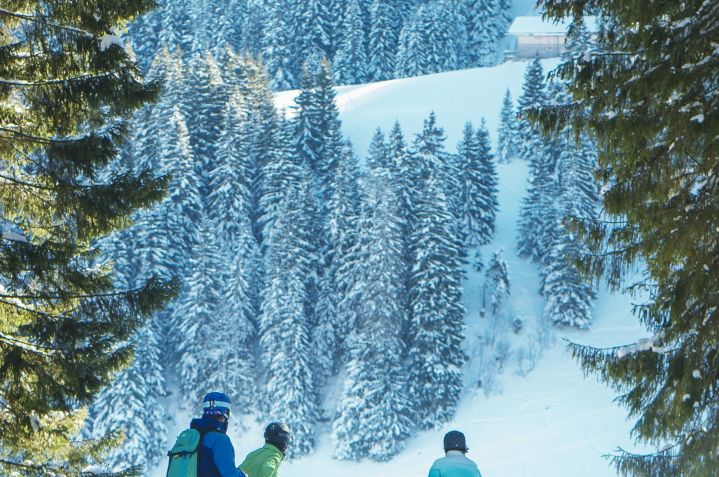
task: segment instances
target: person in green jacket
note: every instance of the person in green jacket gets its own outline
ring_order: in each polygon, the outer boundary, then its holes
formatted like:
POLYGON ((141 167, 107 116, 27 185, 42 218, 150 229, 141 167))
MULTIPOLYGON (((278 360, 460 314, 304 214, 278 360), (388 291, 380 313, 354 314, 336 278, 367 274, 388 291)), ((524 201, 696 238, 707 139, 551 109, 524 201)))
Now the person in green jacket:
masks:
POLYGON ((283 460, 291 439, 291 435, 289 427, 284 423, 273 422, 268 425, 264 433, 265 445, 247 455, 245 459, 239 467, 248 477, 277 477, 280 466, 283 460))
POLYGON ((450 431, 444 437, 444 448, 446 456, 435 461, 429 472, 428 477, 482 477, 475 462, 465 456, 468 451, 464 434, 458 431, 450 431))

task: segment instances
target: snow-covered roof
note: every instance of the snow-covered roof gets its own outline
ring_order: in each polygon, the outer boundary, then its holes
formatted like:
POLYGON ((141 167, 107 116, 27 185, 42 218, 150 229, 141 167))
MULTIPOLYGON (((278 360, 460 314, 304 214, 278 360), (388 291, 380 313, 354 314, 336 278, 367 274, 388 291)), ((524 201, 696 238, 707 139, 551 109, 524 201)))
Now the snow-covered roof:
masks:
MULTIPOLYGON (((515 36, 522 35, 565 35, 570 23, 569 18, 556 23, 552 20, 543 20, 541 16, 517 16, 509 29, 508 33, 515 36)), ((584 24, 590 32, 597 32, 597 19, 593 16, 584 16, 584 24)))

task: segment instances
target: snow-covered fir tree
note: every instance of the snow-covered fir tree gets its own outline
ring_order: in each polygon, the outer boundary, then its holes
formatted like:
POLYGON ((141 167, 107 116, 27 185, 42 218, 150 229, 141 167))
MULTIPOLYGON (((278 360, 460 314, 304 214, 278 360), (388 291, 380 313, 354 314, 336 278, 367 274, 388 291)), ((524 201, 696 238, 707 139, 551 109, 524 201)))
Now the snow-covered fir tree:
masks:
POLYGON ((165 409, 162 401, 166 394, 159 342, 159 330, 156 323, 153 319, 139 331, 133 338, 135 352, 132 364, 120 372, 112 384, 101 391, 89 411, 90 421, 84 433, 91 438, 97 438, 105 435, 115 429, 121 429, 124 433, 125 439, 121 447, 113 450, 107 461, 114 469, 129 466, 155 466, 166 452, 164 439, 158 437, 167 434, 165 409))
POLYGON ((182 100, 184 108, 185 117, 190 135, 190 142, 194 156, 199 166, 198 171, 201 175, 203 195, 208 193, 208 179, 207 175, 217 153, 217 145, 221 130, 224 105, 227 100, 227 93, 218 63, 208 51, 197 51, 192 55, 187 64, 186 84, 182 100))
POLYGON ((393 0, 373 0, 371 7, 371 30, 369 36, 369 48, 368 52, 369 68, 369 76, 372 81, 379 81, 394 78, 401 21, 398 9, 393 0))
POLYGON ((192 51, 196 45, 196 36, 200 31, 195 24, 195 19, 200 17, 196 15, 195 4, 192 0, 176 0, 166 2, 164 10, 162 15, 158 15, 158 19, 161 23, 157 31, 159 37, 160 43, 166 45, 172 49, 179 48, 183 51, 188 52, 192 51))
POLYGON ((546 300, 543 315, 557 326, 569 326, 581 329, 589 328, 591 323, 592 301, 595 296, 593 289, 585 277, 580 274, 575 264, 580 250, 576 236, 559 226, 552 248, 549 252, 543 272, 542 293, 546 300))
MULTIPOLYGON (((246 5, 246 9, 239 18, 240 22, 234 21, 240 24, 242 33, 241 40, 238 44, 233 45, 239 51, 256 58, 260 55, 265 45, 264 40, 272 33, 276 33, 280 35, 279 42, 284 32, 278 31, 279 26, 274 22, 278 19, 272 15, 270 11, 272 4, 262 0, 247 0, 246 5)), ((276 61, 281 61, 281 58, 277 57, 272 59, 276 61)), ((277 53, 284 53, 282 50, 277 53)))
POLYGON ((183 335, 177 350, 179 357, 177 368, 181 392, 185 402, 200 402, 207 389, 227 389, 231 394, 235 391, 227 388, 227 378, 233 371, 217 364, 225 363, 227 351, 236 345, 225 338, 232 325, 222 313, 220 295, 223 285, 220 271, 223 266, 218 240, 213 233, 211 220, 206 218, 196 222, 198 240, 188 264, 181 300, 175 311, 175 324, 183 335))
POLYGON ((298 83, 295 76, 296 70, 292 62, 288 23, 286 19, 288 15, 283 2, 277 2, 271 5, 268 24, 265 28, 262 51, 262 56, 267 68, 270 79, 272 89, 276 91, 291 89, 298 83))
MULTIPOLYGON (((582 329, 589 327, 591 322, 591 302, 594 297, 594 292, 588 279, 579 272, 576 262, 582 253, 586 253, 585 247, 569 226, 573 220, 584 224, 593 223, 597 217, 599 196, 598 185, 594 175, 596 164, 596 149, 592 140, 585 132, 577 138, 571 129, 565 127, 555 135, 553 144, 556 149, 557 161, 556 191, 558 197, 554 213, 550 215, 555 224, 547 224, 547 230, 551 230, 551 235, 546 237, 548 253, 544 259, 542 292, 546 299, 545 312, 547 319, 560 326, 570 326, 582 329)), ((571 101, 564 85, 558 82, 553 82, 548 89, 551 94, 550 106, 566 105, 571 101)))
POLYGON ((260 250, 251 227, 252 168, 249 136, 246 131, 246 118, 243 113, 241 97, 236 92, 226 104, 223 121, 223 126, 218 147, 218 155, 213 168, 209 173, 210 189, 208 200, 212 228, 219 242, 220 268, 216 271, 223 286, 220 293, 220 315, 228 326, 225 335, 229 348, 223 358, 228 363, 227 378, 224 389, 229 393, 238 407, 245 410, 251 409, 254 383, 254 355, 253 350, 255 331, 253 324, 259 311, 260 297, 255 295, 260 291, 250 284, 257 274, 255 268, 259 262, 260 250))
POLYGON ((507 89, 502 103, 502 107, 500 113, 500 125, 498 130, 497 143, 497 158, 499 163, 508 163, 518 152, 517 122, 516 111, 509 88, 507 89))
POLYGON ((311 349, 311 318, 307 311, 308 291, 308 276, 314 273, 315 261, 311 221, 303 204, 313 201, 314 196, 307 178, 302 176, 300 183, 291 184, 281 203, 277 221, 267 240, 266 265, 266 283, 263 300, 260 331, 263 359, 267 367, 267 383, 264 395, 265 413, 273 419, 287 423, 293 431, 293 443, 287 452, 288 457, 307 454, 315 447, 314 425, 318 416, 317 395, 313 373, 313 353, 311 349))
POLYGON ((360 6, 358 0, 353 0, 348 3, 345 12, 345 17, 343 23, 343 37, 333 62, 333 69, 335 78, 338 84, 357 84, 362 83, 368 80, 368 70, 367 57, 365 49, 365 41, 360 6))
POLYGON ((326 207, 327 215, 323 225, 323 233, 326 245, 324 250, 322 263, 323 267, 316 313, 316 325, 313 331, 313 348, 317 361, 315 368, 318 385, 324 384, 328 377, 338 371, 338 366, 344 354, 344 342, 354 326, 354 309, 348 309, 343 301, 348 290, 360 276, 359 263, 353 260, 358 242, 358 226, 361 199, 358 181, 359 171, 357 160, 350 145, 346 142, 334 173, 332 194, 326 207))
POLYGON ((410 391, 417 424, 422 428, 429 428, 446 422, 453 416, 462 386, 461 368, 466 358, 462 350, 464 309, 461 302, 464 252, 459 224, 452 210, 451 200, 447 195, 448 161, 443 161, 433 152, 440 151, 441 142, 432 116, 425 121, 425 128, 418 136, 414 145, 418 169, 421 173, 414 208, 411 243, 414 259, 411 280, 411 305, 412 311, 409 338, 410 391))
POLYGON ((450 4, 451 0, 447 0, 434 4, 424 4, 419 7, 403 28, 400 38, 400 44, 398 52, 397 71, 398 76, 414 76, 439 72, 457 68, 460 63, 459 58, 459 28, 456 15, 446 16, 454 11, 450 4))
POLYGON ((344 12, 347 2, 344 0, 307 0, 308 10, 310 34, 315 46, 322 52, 322 56, 330 62, 334 60, 335 53, 337 52, 342 41, 343 34, 342 27, 344 12))
POLYGON ((517 126, 519 150, 519 156, 526 161, 531 164, 544 149, 544 140, 539 129, 539 126, 531 122, 527 116, 529 110, 542 108, 546 103, 545 79, 542 66, 538 58, 535 58, 527 67, 524 77, 522 94, 518 101, 518 110, 517 112, 519 119, 517 126))
POLYGON ((416 209, 417 185, 418 172, 415 167, 415 157, 409 153, 399 122, 395 122, 389 134, 387 144, 387 152, 389 161, 390 181, 394 194, 397 198, 398 204, 398 217, 402 240, 401 245, 403 252, 403 270, 400 276, 402 285, 399 300, 405 310, 407 319, 402 328, 402 336, 407 342, 412 312, 410 297, 412 284, 412 269, 415 261, 412 244, 412 228, 415 224, 414 215, 416 209))
POLYGON ((498 27, 495 20, 499 14, 499 6, 497 0, 464 0, 466 5, 467 15, 467 34, 468 38, 467 47, 467 65, 471 67, 478 66, 488 66, 496 63, 496 45, 498 38, 497 31, 498 27))
POLYGON ((386 143, 384 134, 380 128, 377 128, 370 142, 366 164, 370 170, 377 170, 390 171, 392 167, 391 167, 388 147, 386 143))
POLYGON ((392 191, 388 173, 379 169, 370 186, 370 199, 364 213, 371 215, 363 220, 361 245, 366 259, 361 266, 364 271, 364 278, 353 285, 348 294, 358 296, 358 318, 349 340, 350 360, 347 366, 347 374, 336 417, 332 425, 332 436, 336 444, 334 456, 338 458, 357 460, 364 458, 380 461, 388 460, 403 448, 412 426, 406 369, 403 365, 402 316, 405 311, 401 306, 403 262, 401 221, 397 214, 397 200, 392 191))
POLYGON ((428 8, 423 5, 416 10, 408 19, 404 24, 399 37, 399 42, 396 65, 396 75, 399 77, 409 77, 422 75, 428 73, 428 68, 423 39, 424 32, 423 27, 424 19, 428 14, 428 8))
POLYGON ((527 193, 523 199, 520 214, 517 246, 519 255, 539 263, 543 261, 548 254, 559 219, 557 201, 559 194, 556 172, 557 161, 562 145, 556 139, 550 140, 543 137, 537 126, 529 122, 526 114, 529 109, 541 109, 547 105, 548 99, 541 65, 536 58, 528 67, 523 88, 523 94, 519 101, 520 120, 518 126, 520 146, 519 155, 529 163, 529 172, 527 193))
POLYGON ((475 131, 470 122, 465 125, 462 139, 458 146, 458 174, 459 190, 458 215, 462 228, 462 233, 466 244, 471 247, 485 245, 490 242, 494 234, 495 226, 495 219, 498 207, 497 196, 497 187, 498 179, 493 157, 491 153, 488 134, 483 121, 482 126, 475 131))
POLYGON ((508 267, 503 255, 504 250, 501 248, 494 252, 487 268, 483 290, 483 309, 488 310, 494 316, 499 316, 508 300, 510 295, 510 285, 508 267))
POLYGON ((460 185, 460 176, 457 158, 447 152, 444 145, 446 138, 443 128, 438 125, 435 113, 431 112, 424 122, 422 131, 416 136, 411 153, 416 170, 415 174, 419 181, 426 180, 432 175, 436 175, 438 185, 442 188, 444 195, 448 202, 449 212, 458 217, 462 201, 462 189, 460 185))
POLYGON ((307 79, 307 84, 296 100, 298 110, 295 120, 296 127, 295 134, 295 142, 301 161, 309 166, 316 194, 320 200, 320 205, 326 204, 332 192, 332 175, 342 151, 342 136, 340 128, 339 112, 335 100, 335 93, 331 70, 330 62, 323 61, 318 72, 307 79))

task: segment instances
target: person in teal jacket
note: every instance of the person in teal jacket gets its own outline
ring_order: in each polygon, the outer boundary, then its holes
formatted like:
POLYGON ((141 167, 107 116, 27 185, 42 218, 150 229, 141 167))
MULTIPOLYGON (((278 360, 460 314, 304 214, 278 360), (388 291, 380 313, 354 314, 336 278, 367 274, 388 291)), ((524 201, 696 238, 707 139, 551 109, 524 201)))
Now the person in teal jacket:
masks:
POLYGON ((273 422, 267 426, 264 434, 265 442, 264 446, 250 453, 240 465, 239 469, 249 477, 277 477, 280 465, 284 459, 285 453, 290 442, 291 436, 289 427, 284 423, 273 422))
POLYGON ((481 477, 481 474, 475 462, 465 456, 468 451, 464 434, 458 431, 450 431, 444 437, 444 443, 445 457, 439 459, 434 462, 429 472, 429 477, 481 477))

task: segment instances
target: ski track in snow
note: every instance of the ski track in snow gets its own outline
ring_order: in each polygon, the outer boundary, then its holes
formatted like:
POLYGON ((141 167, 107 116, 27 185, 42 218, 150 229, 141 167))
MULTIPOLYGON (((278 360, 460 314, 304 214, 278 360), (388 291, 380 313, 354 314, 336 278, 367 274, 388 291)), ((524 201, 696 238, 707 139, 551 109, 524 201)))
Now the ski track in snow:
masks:
MULTIPOLYGON (((498 380, 499 391, 487 396, 482 390, 469 386, 453 422, 439 429, 420 433, 407 441, 406 449, 388 463, 335 461, 331 459, 332 449, 328 424, 318 425, 318 445, 313 455, 282 464, 281 477, 363 477, 367 475, 390 477, 424 476, 435 459, 442 456, 442 436, 450 429, 461 429, 467 436, 470 457, 476 460, 484 477, 608 477, 617 475, 602 456, 621 446, 629 450, 638 450, 632 443, 626 411, 615 404, 613 392, 590 375, 587 379, 566 349, 563 337, 575 342, 600 346, 612 346, 633 343, 647 334, 632 316, 630 298, 600 290, 595 310, 594 323, 591 331, 553 330, 549 345, 532 370, 524 377, 515 374, 513 363, 508 363, 498 380)), ((481 68, 339 88, 337 98, 345 134, 351 139, 360 158, 365 156, 372 134, 379 125, 387 133, 395 120, 400 120, 406 140, 411 141, 433 109, 447 136, 446 148, 454 152, 466 120, 478 125, 481 116, 485 118, 491 135, 495 142, 500 108, 505 89, 509 88, 515 101, 519 98, 526 62, 509 62, 495 67, 481 68)), ((519 206, 526 187, 526 165, 515 159, 511 164, 499 164, 499 211, 495 241, 481 250, 484 263, 497 248, 503 247, 509 268, 512 306, 527 324, 538 324, 544 302, 538 294, 539 279, 536 267, 515 255, 516 224, 519 206)), ((261 445, 263 425, 250 416, 236 416, 231 422, 230 431, 239 464, 246 453, 261 445)), ((465 289, 467 350, 478 346, 474 332, 477 326, 482 272, 469 271, 465 289)), ((168 449, 178 432, 186 427, 194 410, 176 409, 174 422, 169 424, 168 449)), ((298 91, 286 91, 275 96, 278 107, 288 109, 298 91)), ((151 474, 157 477, 164 476, 166 463, 162 462, 151 474)), ((545 72, 557 65, 557 60, 544 60, 545 72)))

